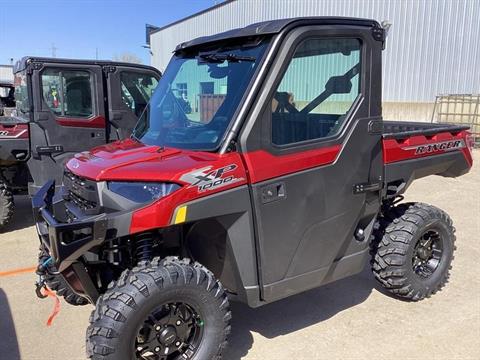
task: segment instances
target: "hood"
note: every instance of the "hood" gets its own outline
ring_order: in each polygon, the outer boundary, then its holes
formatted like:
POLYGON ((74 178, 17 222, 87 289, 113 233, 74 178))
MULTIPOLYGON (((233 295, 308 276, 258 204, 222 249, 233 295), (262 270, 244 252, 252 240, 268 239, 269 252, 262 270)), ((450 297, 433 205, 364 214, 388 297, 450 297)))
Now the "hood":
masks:
POLYGON ((206 152, 182 150, 142 144, 131 139, 127 139, 95 148, 90 151, 78 154, 67 163, 67 168, 77 175, 97 181, 176 181, 185 172, 214 165, 219 161, 223 162, 225 156, 206 152))

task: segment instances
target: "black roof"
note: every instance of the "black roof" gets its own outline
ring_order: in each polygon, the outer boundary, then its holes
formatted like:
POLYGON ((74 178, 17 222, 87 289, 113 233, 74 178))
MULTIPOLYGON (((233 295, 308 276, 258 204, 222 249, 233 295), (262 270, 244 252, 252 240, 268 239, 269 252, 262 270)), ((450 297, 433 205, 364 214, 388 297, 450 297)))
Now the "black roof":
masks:
POLYGON ((131 63, 107 60, 82 60, 76 59, 54 58, 43 57, 25 56, 15 64, 14 69, 14 73, 25 70, 29 64, 34 62, 43 63, 48 63, 88 65, 111 66, 126 66, 152 70, 158 72, 156 68, 147 65, 131 63))
POLYGON ((295 18, 281 19, 255 23, 242 28, 235 29, 209 36, 200 37, 180 44, 176 47, 175 51, 179 51, 211 43, 241 38, 276 34, 288 28, 304 25, 349 25, 375 27, 381 28, 380 24, 375 20, 367 19, 343 17, 299 17, 295 18))

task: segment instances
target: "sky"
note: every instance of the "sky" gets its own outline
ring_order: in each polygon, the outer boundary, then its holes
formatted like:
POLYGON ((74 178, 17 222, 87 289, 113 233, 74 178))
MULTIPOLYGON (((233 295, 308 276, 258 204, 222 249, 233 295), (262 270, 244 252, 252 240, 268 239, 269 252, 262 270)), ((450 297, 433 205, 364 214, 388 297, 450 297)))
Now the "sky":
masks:
POLYGON ((41 56, 51 56, 54 51, 57 57, 72 58, 95 59, 98 51, 98 59, 110 59, 128 52, 135 55, 146 64, 150 63, 149 51, 141 46, 145 44, 145 24, 163 26, 219 3, 219 0, 30 0, 0 0, 0 64, 9 64, 12 57, 15 61, 26 55, 41 56))

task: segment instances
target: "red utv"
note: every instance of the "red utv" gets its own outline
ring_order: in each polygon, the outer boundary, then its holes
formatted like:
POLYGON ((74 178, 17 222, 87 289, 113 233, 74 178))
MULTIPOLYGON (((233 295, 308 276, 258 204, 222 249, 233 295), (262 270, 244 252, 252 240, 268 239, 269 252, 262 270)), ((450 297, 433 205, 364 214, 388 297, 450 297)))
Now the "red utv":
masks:
POLYGON ((78 296, 95 305, 87 332, 87 354, 91 359, 220 359, 230 332, 230 299, 256 307, 356 274, 372 259, 374 275, 385 288, 400 298, 417 301, 437 292, 446 282, 453 256, 455 236, 451 218, 443 211, 428 204, 399 202, 412 181, 430 175, 454 177, 467 173, 472 165, 468 127, 382 120, 381 104, 381 63, 386 31, 374 20, 321 17, 269 21, 180 44, 131 138, 78 154, 67 163, 61 189, 51 180, 34 196, 33 205, 39 236, 48 253, 39 266, 39 288, 50 274, 52 263, 78 296), (180 99, 191 104, 188 110, 180 99))
POLYGON ((9 111, 9 116, 0 116, 0 228, 4 228, 11 220, 14 210, 14 194, 34 194, 48 179, 56 179, 59 184, 62 178, 64 165, 75 153, 129 136, 141 113, 147 104, 160 76, 157 70, 148 66, 107 61, 80 60, 25 57, 15 67, 14 88, 11 84, 5 98, 0 91, 0 101, 9 111))

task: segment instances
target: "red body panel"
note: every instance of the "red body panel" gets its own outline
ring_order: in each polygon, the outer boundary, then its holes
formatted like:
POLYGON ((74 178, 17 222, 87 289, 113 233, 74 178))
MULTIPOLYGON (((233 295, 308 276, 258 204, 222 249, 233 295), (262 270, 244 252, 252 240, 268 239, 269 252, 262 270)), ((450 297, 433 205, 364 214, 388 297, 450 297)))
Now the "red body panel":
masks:
POLYGON ((260 150, 244 154, 244 158, 248 169, 252 169, 249 173, 249 179, 251 183, 255 183, 296 172, 316 167, 330 164, 334 162, 341 150, 341 144, 329 147, 323 148, 296 153, 284 155, 275 156, 266 151, 260 150))
MULTIPOLYGON (((318 149, 283 155, 274 155, 262 150, 242 154, 234 152, 222 155, 214 153, 173 149, 147 145, 128 139, 95 148, 89 152, 78 154, 67 163, 67 167, 77 175, 97 181, 132 181, 171 182, 181 184, 181 188, 169 195, 138 210, 134 211, 129 232, 135 233, 171 225, 176 208, 190 201, 249 183, 255 183, 296 172, 333 163, 341 151, 342 145, 337 145, 318 149)), ((430 137, 420 136, 413 136, 404 140, 390 139, 383 139, 383 155, 385 164, 389 163, 434 155, 448 151, 462 151, 471 165, 472 159, 468 144, 468 132, 464 131, 455 134, 441 133, 430 137), (448 144, 430 151, 419 153, 418 148, 427 145, 446 143, 448 144), (447 145, 458 140, 462 146, 447 145)))
POLYGON ((28 139, 29 137, 28 125, 26 124, 17 124, 13 125, 5 124, 0 124, 0 140, 3 139, 28 139))
POLYGON ((414 136, 403 139, 383 139, 383 158, 385 164, 431 156, 451 151, 462 151, 464 154, 470 166, 472 166, 473 161, 469 146, 468 131, 463 131, 454 134, 447 132, 443 132, 429 137, 422 135, 414 136), (439 148, 429 151, 417 151, 424 146, 433 145, 435 144, 445 144, 443 149, 439 148), (459 147, 454 146, 456 141, 460 141, 463 146, 459 147))
POLYGON ((169 149, 163 149, 157 146, 148 146, 129 139, 95 148, 90 152, 80 153, 67 163, 67 167, 77 175, 98 181, 136 181, 173 182, 183 185, 181 189, 139 210, 135 211, 132 217, 130 232, 134 233, 169 225, 176 207, 189 201, 246 184, 247 178, 240 155, 236 152, 223 155, 204 152, 169 149), (195 184, 196 176, 220 180, 230 179, 230 181, 203 190, 199 184, 195 184), (217 170, 228 168, 218 178, 214 176, 217 170))
POLYGON ((97 128, 105 128, 106 124, 105 117, 101 116, 96 116, 89 119, 82 119, 74 118, 60 117, 56 118, 57 123, 62 126, 70 127, 74 127, 97 128))
POLYGON ((144 181, 185 183, 179 180, 183 174, 207 167, 215 168, 227 165, 234 162, 239 168, 243 168, 238 152, 222 155, 206 152, 181 150, 145 145, 130 139, 127 139, 95 148, 91 151, 78 154, 67 163, 67 167, 76 174, 97 181, 144 181))

